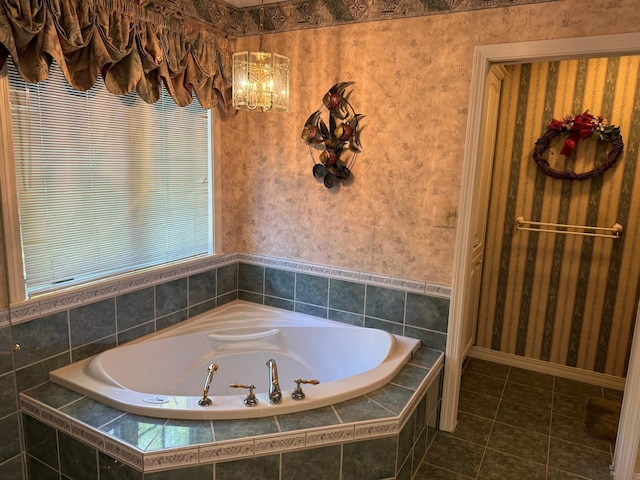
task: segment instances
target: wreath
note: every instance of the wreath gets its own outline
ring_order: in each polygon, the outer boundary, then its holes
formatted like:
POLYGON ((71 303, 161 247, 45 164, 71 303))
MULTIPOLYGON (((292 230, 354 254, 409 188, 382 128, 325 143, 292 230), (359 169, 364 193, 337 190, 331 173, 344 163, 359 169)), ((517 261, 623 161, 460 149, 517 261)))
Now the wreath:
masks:
POLYGON ((350 93, 345 91, 355 82, 339 82, 329 89, 323 98, 321 107, 309 116, 305 124, 301 136, 309 146, 311 157, 314 164, 312 172, 316 179, 323 182, 326 188, 332 188, 352 178, 351 169, 358 154, 361 150, 360 137, 361 128, 360 121, 364 116, 356 113, 348 100, 350 93), (329 126, 322 119, 322 108, 326 108, 328 112, 329 126), (317 149, 318 162, 317 163, 312 149, 317 149))
POLYGON ((553 119, 544 135, 536 141, 533 156, 535 161, 545 174, 557 179, 580 181, 596 177, 602 174, 616 163, 624 147, 619 127, 609 125, 607 119, 601 116, 595 116, 586 111, 582 114, 566 116, 562 121, 553 119), (598 141, 610 142, 612 146, 606 154, 603 162, 591 170, 583 173, 578 173, 568 170, 556 170, 550 167, 548 161, 543 155, 548 149, 553 139, 562 134, 569 134, 569 138, 565 142, 560 152, 561 155, 570 156, 579 140, 591 138, 598 141))

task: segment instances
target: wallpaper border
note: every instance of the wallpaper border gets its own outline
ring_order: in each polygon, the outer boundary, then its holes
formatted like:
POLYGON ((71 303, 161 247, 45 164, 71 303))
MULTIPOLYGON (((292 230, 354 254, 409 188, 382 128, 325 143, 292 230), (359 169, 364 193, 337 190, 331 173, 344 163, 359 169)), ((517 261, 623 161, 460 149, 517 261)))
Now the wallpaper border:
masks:
MULTIPOLYGON (((263 7, 265 11, 263 29, 264 34, 388 20, 512 7, 543 3, 558 2, 562 0, 289 0, 281 2, 270 3, 263 7)), ((147 8, 175 18, 179 20, 186 17, 237 37, 258 35, 260 22, 260 6, 236 7, 222 0, 160 0, 147 8)))

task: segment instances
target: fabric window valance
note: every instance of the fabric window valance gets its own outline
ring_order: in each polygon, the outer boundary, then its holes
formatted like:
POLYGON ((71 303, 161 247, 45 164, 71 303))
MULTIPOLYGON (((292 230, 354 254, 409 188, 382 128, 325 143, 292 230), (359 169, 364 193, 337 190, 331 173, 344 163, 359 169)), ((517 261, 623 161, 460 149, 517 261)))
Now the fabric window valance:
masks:
POLYGON ((75 89, 84 91, 92 87, 100 72, 109 91, 119 95, 135 91, 145 102, 152 103, 158 100, 162 81, 175 102, 181 106, 189 105, 194 94, 204 109, 219 105, 225 112, 231 104, 231 83, 225 76, 225 65, 230 57, 229 41, 224 34, 195 20, 165 15, 129 0, 0 0, 0 68, 10 54, 20 74, 28 83, 36 83, 48 78, 49 67, 52 58, 58 63, 68 82, 75 89))

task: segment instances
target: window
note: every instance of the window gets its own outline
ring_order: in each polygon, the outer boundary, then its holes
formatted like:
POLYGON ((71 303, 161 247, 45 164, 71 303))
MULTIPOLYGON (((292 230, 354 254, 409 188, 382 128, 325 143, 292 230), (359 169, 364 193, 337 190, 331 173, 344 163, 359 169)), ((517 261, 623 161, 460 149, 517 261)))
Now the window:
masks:
POLYGON ((213 252, 213 231, 211 177, 211 115, 195 101, 188 107, 178 107, 164 90, 159 101, 151 105, 145 103, 135 94, 117 96, 109 93, 101 80, 88 92, 71 90, 58 67, 53 66, 48 80, 37 85, 24 83, 9 60, 8 65, 8 91, 12 129, 11 134, 15 171, 21 245, 26 296, 130 271, 175 261, 213 252))

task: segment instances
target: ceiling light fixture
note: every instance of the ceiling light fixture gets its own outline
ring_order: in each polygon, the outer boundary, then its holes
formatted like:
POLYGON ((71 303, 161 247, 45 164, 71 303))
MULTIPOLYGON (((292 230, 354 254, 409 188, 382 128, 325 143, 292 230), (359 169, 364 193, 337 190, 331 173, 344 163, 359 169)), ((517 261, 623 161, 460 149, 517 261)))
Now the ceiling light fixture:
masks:
POLYGON ((274 53, 264 53, 263 48, 264 8, 264 0, 262 0, 260 8, 260 22, 259 29, 260 37, 259 52, 246 51, 233 54, 232 86, 233 90, 233 108, 240 110, 254 110, 287 112, 289 108, 289 78, 290 62, 287 57, 274 53))

